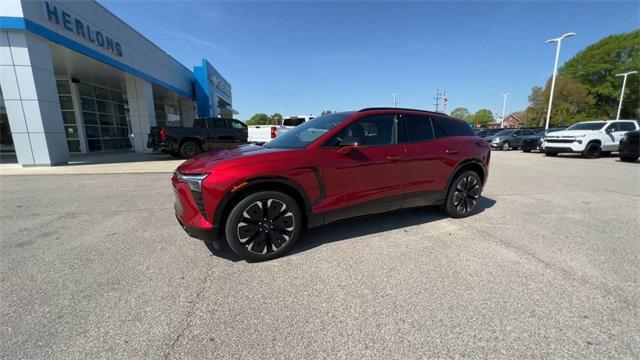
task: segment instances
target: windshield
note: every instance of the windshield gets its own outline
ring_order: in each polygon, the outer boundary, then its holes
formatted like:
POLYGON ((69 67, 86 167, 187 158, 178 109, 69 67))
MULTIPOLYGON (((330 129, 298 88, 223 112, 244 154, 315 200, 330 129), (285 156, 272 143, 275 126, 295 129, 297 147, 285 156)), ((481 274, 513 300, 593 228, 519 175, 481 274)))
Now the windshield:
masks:
POLYGON ((498 137, 499 136, 507 136, 513 133, 515 131, 513 130, 502 130, 495 134, 494 136, 498 137))
POLYGON ((290 130, 264 145, 266 148, 291 149, 303 148, 310 144, 324 134, 350 117, 353 113, 335 113, 329 115, 321 116, 306 122, 290 130))
POLYGON ((598 130, 602 128, 602 127, 606 125, 606 122, 602 121, 598 122, 585 122, 577 123, 573 125, 566 129, 567 130, 598 130))

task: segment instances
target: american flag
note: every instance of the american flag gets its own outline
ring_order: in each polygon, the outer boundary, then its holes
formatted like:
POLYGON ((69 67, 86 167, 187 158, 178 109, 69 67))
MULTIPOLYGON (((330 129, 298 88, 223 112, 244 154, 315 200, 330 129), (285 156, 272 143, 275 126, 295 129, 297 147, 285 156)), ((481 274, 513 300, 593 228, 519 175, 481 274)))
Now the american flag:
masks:
POLYGON ((446 90, 443 95, 443 112, 446 112, 446 108, 448 100, 448 99, 447 95, 446 90))

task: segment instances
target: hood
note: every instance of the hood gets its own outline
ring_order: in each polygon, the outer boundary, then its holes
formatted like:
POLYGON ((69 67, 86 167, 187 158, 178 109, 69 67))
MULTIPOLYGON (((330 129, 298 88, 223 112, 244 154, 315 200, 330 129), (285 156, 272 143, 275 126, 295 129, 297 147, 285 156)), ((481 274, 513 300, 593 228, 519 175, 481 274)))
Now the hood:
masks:
POLYGON ((284 149, 272 149, 250 144, 249 144, 236 147, 204 152, 187 160, 180 165, 176 170, 185 174, 198 174, 210 172, 212 168, 221 164, 226 161, 233 159, 245 158, 257 156, 270 153, 288 151, 284 149))
POLYGON ((488 137, 484 137, 483 140, 489 142, 491 142, 494 138, 495 140, 496 136, 486 136, 488 137))
POLYGON ((596 130, 565 130, 563 131, 555 131, 550 133, 545 137, 572 137, 579 136, 591 133, 596 132, 596 130))

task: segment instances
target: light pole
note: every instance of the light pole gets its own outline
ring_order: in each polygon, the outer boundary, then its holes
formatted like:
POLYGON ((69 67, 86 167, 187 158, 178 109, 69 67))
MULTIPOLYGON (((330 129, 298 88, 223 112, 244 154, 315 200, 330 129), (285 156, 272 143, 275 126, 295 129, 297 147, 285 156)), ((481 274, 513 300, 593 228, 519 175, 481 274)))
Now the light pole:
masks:
POLYGON ((502 95, 504 97, 503 104, 501 122, 501 127, 504 127, 504 122, 506 107, 507 97, 512 94, 508 93, 506 93, 502 95))
POLYGON ((617 112, 616 120, 619 120, 622 106, 623 102, 624 90, 625 90, 626 82, 628 75, 635 74, 639 72, 637 71, 632 71, 625 73, 617 74, 614 76, 623 76, 623 82, 622 87, 619 104, 617 112))
POLYGON ((393 100, 392 101, 394 109, 396 106, 397 108, 397 95, 398 95, 397 93, 393 93, 392 96, 393 100))
POLYGON ((546 131, 549 127, 552 103, 556 77, 557 73, 557 69, 561 44, 561 43, 564 38, 576 35, 575 33, 571 32, 562 35, 561 37, 547 40, 546 43, 556 42, 557 44, 554 67, 550 92, 550 96, 547 114, 546 121, 545 129, 546 131))

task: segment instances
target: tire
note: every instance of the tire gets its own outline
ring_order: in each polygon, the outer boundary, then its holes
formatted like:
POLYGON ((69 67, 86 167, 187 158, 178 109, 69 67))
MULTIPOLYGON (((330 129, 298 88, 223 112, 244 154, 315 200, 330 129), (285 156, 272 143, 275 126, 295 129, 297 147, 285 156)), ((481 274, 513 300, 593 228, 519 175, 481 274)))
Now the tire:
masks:
POLYGON ((611 155, 612 152, 610 151, 602 151, 601 154, 601 156, 607 156, 611 155))
POLYGON ((583 151, 582 154, 583 157, 589 159, 596 159, 600 157, 601 153, 601 148, 599 144, 595 142, 589 142, 583 151))
POLYGON ((473 214, 481 195, 482 186, 482 182, 479 176, 475 171, 467 170, 457 175, 450 185, 445 203, 443 206, 444 211, 451 217, 456 218, 463 218, 473 214))
POLYGON ((558 152, 548 151, 544 151, 546 157, 547 156, 554 157, 558 155, 558 152))
POLYGON ((523 152, 530 153, 531 151, 531 149, 522 149, 523 152))
POLYGON ((638 160, 639 156, 628 155, 622 156, 624 155, 620 155, 620 160, 624 162, 634 162, 638 160))
POLYGON ((201 150, 200 145, 193 141, 186 141, 181 145, 180 150, 180 155, 184 158, 189 158, 198 154, 201 150))
POLYGON ((275 191, 261 191, 248 195, 234 206, 226 220, 225 230, 226 240, 233 251, 242 258, 248 261, 263 261, 273 259, 286 254, 294 245, 300 236, 303 223, 303 217, 299 207, 295 200, 287 194, 275 191), (267 207, 266 214, 261 210, 267 207))
POLYGON ((510 145, 508 141, 506 141, 500 146, 500 150, 506 151, 510 149, 510 145))
POLYGON ((173 152, 169 152, 171 153, 167 153, 172 157, 176 158, 180 158, 183 156, 179 153, 173 152))

